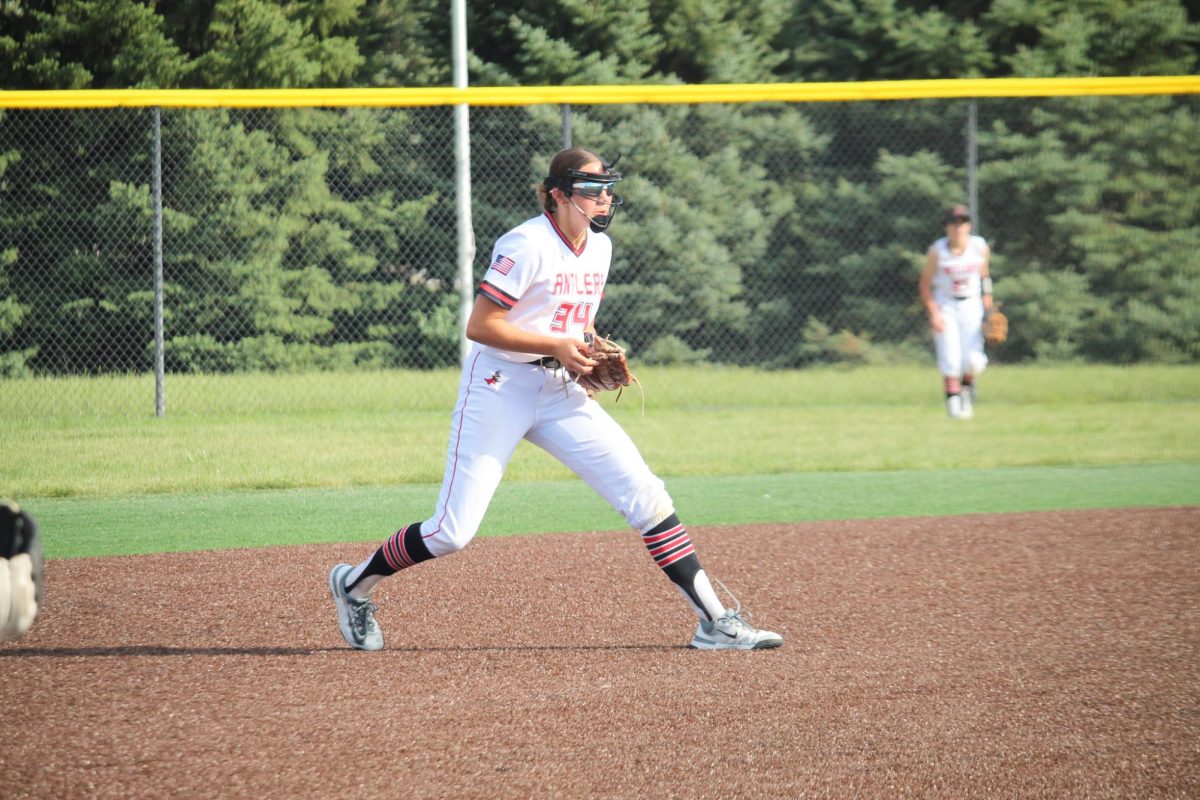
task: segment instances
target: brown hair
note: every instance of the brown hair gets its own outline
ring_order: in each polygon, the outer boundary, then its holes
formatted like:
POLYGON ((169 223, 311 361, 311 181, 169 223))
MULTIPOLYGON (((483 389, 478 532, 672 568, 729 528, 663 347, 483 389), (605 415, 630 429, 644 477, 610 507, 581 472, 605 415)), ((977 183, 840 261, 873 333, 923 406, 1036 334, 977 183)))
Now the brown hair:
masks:
MULTIPOLYGON (((569 170, 581 170, 584 165, 593 162, 603 162, 599 155, 582 147, 571 147, 558 152, 551 161, 548 174, 552 177, 561 178, 568 178, 569 170)), ((539 183, 535 188, 537 192, 540 204, 545 211, 553 212, 557 204, 545 183, 539 183)))

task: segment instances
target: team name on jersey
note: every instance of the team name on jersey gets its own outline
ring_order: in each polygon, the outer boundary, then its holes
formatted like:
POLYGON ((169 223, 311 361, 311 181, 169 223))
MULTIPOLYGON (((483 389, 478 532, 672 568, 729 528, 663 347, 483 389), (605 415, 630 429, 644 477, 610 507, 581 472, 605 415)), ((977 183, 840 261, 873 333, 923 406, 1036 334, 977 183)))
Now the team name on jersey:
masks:
POLYGON ((943 265, 942 269, 946 273, 954 277, 969 276, 980 271, 982 260, 966 264, 958 263, 947 265, 943 265))
POLYGON ((554 295, 580 295, 585 296, 602 295, 606 277, 601 273, 588 273, 560 272, 556 274, 551 292, 554 295))

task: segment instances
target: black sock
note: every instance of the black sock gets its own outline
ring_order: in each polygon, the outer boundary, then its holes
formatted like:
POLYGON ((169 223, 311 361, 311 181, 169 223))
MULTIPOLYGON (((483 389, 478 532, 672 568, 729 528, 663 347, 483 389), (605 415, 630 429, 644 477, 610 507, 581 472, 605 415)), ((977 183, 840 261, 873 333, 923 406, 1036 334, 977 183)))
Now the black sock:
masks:
POLYGON ((695 577, 701 570, 701 565, 693 544, 686 530, 679 520, 676 514, 672 515, 652 529, 642 534, 643 540, 655 561, 671 581, 682 590, 697 608, 703 610, 705 605, 697 594, 695 588, 695 577))
POLYGON ((434 557, 424 543, 421 533, 421 522, 415 522, 398 530, 377 550, 366 567, 357 575, 352 574, 352 580, 347 581, 346 590, 350 591, 365 577, 377 575, 382 576, 390 576, 403 569, 434 557))

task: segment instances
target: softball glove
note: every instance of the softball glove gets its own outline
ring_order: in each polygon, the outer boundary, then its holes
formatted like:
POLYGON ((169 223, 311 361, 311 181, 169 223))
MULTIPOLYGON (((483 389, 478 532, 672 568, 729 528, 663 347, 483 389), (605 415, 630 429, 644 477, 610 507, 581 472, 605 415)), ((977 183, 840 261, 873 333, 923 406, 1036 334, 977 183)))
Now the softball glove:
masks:
POLYGON ((987 344, 992 345, 1003 343, 1008 338, 1008 320, 1005 314, 994 307, 985 318, 983 329, 984 337, 987 344))

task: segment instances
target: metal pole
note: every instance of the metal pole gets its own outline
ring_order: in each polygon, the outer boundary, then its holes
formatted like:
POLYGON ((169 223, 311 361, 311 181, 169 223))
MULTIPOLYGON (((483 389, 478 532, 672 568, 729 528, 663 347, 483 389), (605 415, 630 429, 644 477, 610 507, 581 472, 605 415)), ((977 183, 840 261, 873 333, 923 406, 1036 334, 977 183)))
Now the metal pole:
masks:
POLYGON ((562 133, 563 137, 562 142, 563 149, 569 149, 572 145, 571 112, 571 108, 569 104, 563 104, 562 109, 562 133))
POLYGON ((153 107, 153 175, 152 179, 153 211, 154 308, 155 346, 155 412, 157 417, 163 417, 165 413, 165 375, 163 303, 163 260, 162 237, 163 232, 161 134, 161 107, 153 107))
POLYGON ((973 223, 974 232, 979 233, 981 229, 978 205, 977 147, 977 102, 974 98, 968 101, 967 138, 967 177, 968 203, 973 223))
MULTIPOLYGON (((460 344, 460 359, 465 361, 471 345, 464 334, 473 303, 474 286, 473 263, 475 248, 471 210, 469 106, 465 103, 455 105, 455 151, 457 194, 457 234, 458 278, 460 294, 460 329, 462 333, 460 344)), ((455 88, 467 89, 466 31, 465 0, 452 0, 452 28, 453 74, 455 88)))

